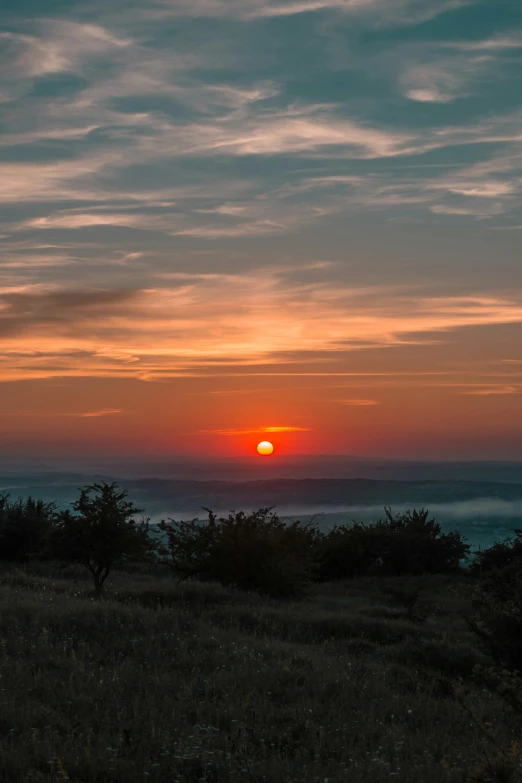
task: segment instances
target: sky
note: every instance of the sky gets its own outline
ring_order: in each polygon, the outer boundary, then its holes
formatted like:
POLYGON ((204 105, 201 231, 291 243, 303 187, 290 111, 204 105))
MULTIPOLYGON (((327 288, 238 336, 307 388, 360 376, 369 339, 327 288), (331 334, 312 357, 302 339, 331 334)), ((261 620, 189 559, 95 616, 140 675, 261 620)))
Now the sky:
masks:
POLYGON ((517 0, 113 0, 4 0, 0 10, 0 438, 4 454, 52 455, 111 454, 235 457, 253 454, 259 440, 271 440, 277 454, 336 454, 425 459, 522 459, 522 7, 517 0))

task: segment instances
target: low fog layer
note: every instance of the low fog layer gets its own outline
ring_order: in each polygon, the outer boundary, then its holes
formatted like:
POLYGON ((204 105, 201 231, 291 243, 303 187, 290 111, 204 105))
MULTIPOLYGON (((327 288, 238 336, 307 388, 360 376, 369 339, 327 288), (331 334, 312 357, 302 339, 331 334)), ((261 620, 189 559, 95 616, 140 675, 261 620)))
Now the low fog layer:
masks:
MULTIPOLYGON (((522 499, 515 501, 504 501, 500 499, 484 497, 479 499, 445 504, 429 504, 430 514, 441 526, 443 532, 459 531, 473 550, 490 547, 495 541, 502 541, 515 536, 514 529, 522 526, 522 499)), ((360 506, 319 506, 313 507, 281 506, 277 508, 280 517, 286 521, 300 520, 304 522, 313 521, 322 532, 329 532, 333 527, 352 523, 354 521, 368 524, 384 518, 384 508, 376 505, 360 506)), ((192 509, 180 514, 173 515, 167 512, 151 515, 151 523, 156 524, 163 519, 171 518, 177 521, 198 519, 204 524, 207 518, 204 511, 192 509)), ((397 504, 392 510, 394 514, 403 512, 415 504, 397 504)), ((228 508, 215 511, 220 516, 227 516, 228 508)), ((246 512, 254 509, 244 508, 246 512)))

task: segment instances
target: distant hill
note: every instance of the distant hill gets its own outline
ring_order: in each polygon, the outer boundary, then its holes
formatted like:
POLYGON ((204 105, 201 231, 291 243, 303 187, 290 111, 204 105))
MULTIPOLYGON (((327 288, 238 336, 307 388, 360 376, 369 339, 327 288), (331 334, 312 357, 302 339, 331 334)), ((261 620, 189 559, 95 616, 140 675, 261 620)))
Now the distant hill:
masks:
POLYGON ((407 504, 428 507, 432 504, 444 504, 488 498, 510 502, 522 500, 522 483, 483 481, 435 481, 431 480, 403 481, 367 479, 274 479, 250 481, 208 481, 155 478, 137 479, 77 473, 73 474, 43 474, 24 477, 0 477, 0 490, 10 491, 12 495, 41 497, 47 500, 55 500, 61 505, 67 505, 77 497, 79 488, 95 481, 116 481, 128 490, 131 498, 149 514, 166 511, 172 513, 201 511, 203 506, 221 510, 274 506, 281 507, 354 506, 407 504))

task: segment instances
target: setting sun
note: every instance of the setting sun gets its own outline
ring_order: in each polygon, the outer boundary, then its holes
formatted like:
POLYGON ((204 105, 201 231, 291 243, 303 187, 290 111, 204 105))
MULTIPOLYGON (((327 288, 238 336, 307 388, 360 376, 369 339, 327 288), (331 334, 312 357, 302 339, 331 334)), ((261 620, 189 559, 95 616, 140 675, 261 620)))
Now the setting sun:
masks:
POLYGON ((274 450, 273 444, 267 441, 261 441, 257 446, 257 452, 261 455, 267 456, 272 454, 274 450))

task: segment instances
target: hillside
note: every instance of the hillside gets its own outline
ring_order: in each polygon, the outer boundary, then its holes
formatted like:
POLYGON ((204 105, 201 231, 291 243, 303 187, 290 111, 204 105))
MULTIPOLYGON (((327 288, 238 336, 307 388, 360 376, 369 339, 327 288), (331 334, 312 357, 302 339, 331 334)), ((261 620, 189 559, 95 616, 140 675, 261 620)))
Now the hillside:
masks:
POLYGON ((104 602, 93 602, 90 586, 79 574, 77 585, 49 572, 47 577, 16 570, 4 576, 0 591, 3 609, 0 619, 2 690, 0 745, 0 782, 5 783, 132 783, 266 781, 273 783, 325 783, 400 780, 404 783, 457 783, 494 778, 471 777, 473 770, 487 769, 486 759, 512 748, 520 733, 503 701, 472 682, 472 666, 484 659, 462 617, 470 608, 468 583, 461 578, 423 577, 413 581, 421 591, 419 616, 410 615, 388 590, 411 585, 412 581, 364 579, 319 587, 302 602, 284 604, 209 584, 185 583, 176 593, 166 577, 116 573, 104 602), (451 693, 457 677, 463 677, 462 705, 451 693))

